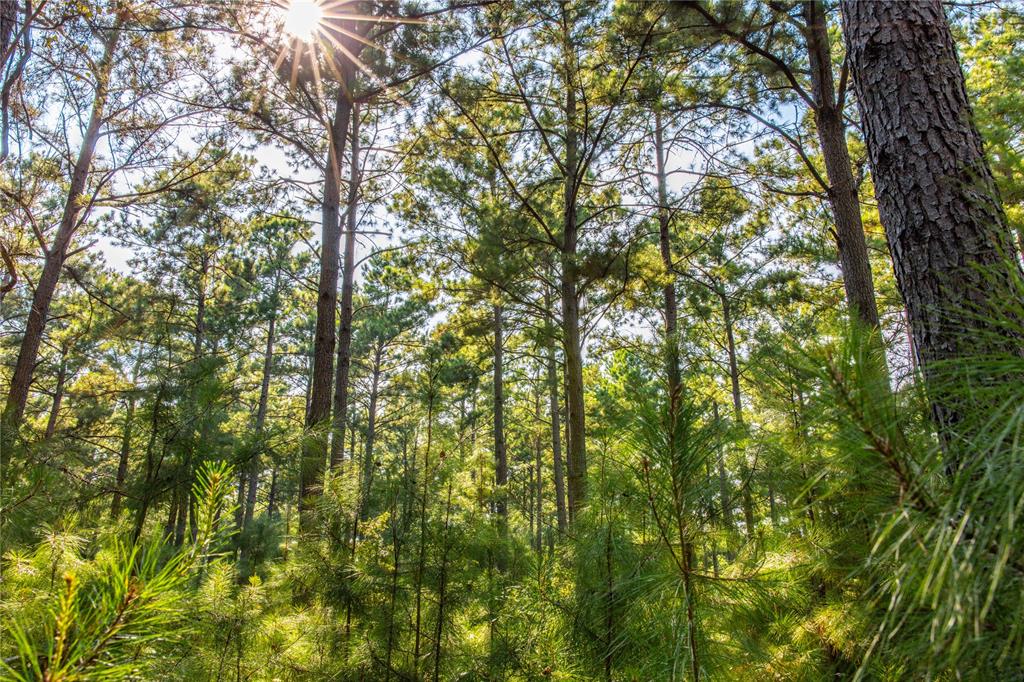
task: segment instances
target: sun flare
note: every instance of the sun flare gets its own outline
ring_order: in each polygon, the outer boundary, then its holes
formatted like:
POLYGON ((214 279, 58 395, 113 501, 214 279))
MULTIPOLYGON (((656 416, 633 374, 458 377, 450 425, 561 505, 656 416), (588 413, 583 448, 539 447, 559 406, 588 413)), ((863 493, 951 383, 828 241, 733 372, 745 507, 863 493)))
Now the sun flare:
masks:
POLYGON ((314 0, 291 0, 286 12, 283 29, 288 34, 305 43, 311 43, 315 38, 324 17, 324 11, 321 5, 314 0))

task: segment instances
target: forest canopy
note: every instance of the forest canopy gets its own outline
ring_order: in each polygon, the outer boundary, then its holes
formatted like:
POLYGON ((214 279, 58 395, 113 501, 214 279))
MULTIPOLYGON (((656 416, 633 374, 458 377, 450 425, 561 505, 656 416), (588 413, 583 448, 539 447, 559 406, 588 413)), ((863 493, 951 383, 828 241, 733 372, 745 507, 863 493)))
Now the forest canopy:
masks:
POLYGON ((1024 678, 1024 81, 1024 7, 1011 0, 0 0, 0 679, 21 681, 206 680, 1011 680, 1024 678))

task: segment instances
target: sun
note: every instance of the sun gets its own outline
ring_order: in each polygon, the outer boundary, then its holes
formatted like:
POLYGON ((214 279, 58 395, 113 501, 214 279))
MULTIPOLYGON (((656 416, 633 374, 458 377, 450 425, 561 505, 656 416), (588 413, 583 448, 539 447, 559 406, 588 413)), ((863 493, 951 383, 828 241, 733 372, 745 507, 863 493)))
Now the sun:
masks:
POLYGON ((324 17, 323 7, 315 0, 291 0, 287 9, 283 29, 286 33, 305 43, 311 43, 316 37, 324 17))

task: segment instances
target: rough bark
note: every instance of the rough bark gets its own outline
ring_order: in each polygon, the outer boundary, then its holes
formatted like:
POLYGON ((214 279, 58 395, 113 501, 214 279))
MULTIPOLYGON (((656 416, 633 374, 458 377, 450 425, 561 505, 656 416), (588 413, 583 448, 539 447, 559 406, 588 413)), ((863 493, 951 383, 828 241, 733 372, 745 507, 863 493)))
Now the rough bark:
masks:
POLYGON ((337 354, 337 370, 335 383, 333 429, 331 444, 331 468, 338 468, 343 458, 343 436, 347 427, 349 383, 351 363, 351 353, 356 237, 358 202, 360 179, 359 156, 359 110, 356 104, 352 110, 350 150, 351 162, 346 214, 345 247, 342 272, 342 282, 337 354))
POLYGON ((1012 237, 973 118, 954 42, 940 0, 889 3, 845 0, 841 3, 848 57, 860 107, 881 219, 885 227, 899 288, 907 307, 917 354, 931 393, 933 414, 942 437, 948 445, 966 408, 965 398, 944 394, 935 380, 942 365, 980 354, 1021 352, 1018 333, 988 320, 1006 315, 995 308, 1018 297, 1012 280, 1021 276, 1012 237))
POLYGON ((836 238, 847 303, 853 316, 871 328, 878 328, 879 320, 868 250, 860 210, 857 184, 853 174, 846 137, 845 124, 834 84, 830 44, 824 9, 820 0, 808 0, 803 7, 807 29, 806 39, 814 104, 813 112, 829 185, 827 194, 836 228, 836 238))
POLYGON ((303 530, 309 529, 311 504, 321 482, 327 454, 327 441, 331 404, 331 391, 334 365, 335 327, 340 240, 340 225, 339 221, 341 161, 344 154, 352 107, 350 96, 352 81, 352 66, 345 63, 346 83, 338 88, 334 116, 328 131, 328 150, 321 211, 320 271, 318 285, 317 310, 313 354, 313 366, 308 408, 305 419, 306 434, 304 438, 300 476, 300 525, 303 530))
POLYGON ((71 242, 82 221, 83 199, 104 120, 109 90, 109 78, 114 62, 114 58, 122 32, 123 17, 119 15, 105 40, 103 55, 97 65, 96 76, 97 80, 90 116, 73 170, 60 222, 52 244, 45 252, 43 268, 37 281, 23 336, 11 381, 0 428, 0 449, 6 452, 21 424, 49 310, 71 242))

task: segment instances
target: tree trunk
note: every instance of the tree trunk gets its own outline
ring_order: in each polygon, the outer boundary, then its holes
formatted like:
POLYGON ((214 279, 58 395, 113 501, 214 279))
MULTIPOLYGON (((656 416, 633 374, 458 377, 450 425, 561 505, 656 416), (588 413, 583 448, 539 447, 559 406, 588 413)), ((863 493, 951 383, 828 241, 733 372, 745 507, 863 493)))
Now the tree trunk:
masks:
POLYGON ((933 415, 944 442, 949 445, 967 408, 966 398, 940 394, 936 379, 941 363, 962 360, 981 354, 1020 354, 1019 325, 1000 325, 1007 315, 997 307, 1020 298, 1013 281, 1021 276, 1012 237, 972 115, 952 35, 940 0, 891 3, 843 0, 842 9, 847 49, 861 113, 882 223, 885 227, 898 284, 909 313, 920 364, 930 386, 933 415))
MULTIPOLYGON (((547 353, 547 381, 549 396, 549 409, 553 462, 553 474, 555 487, 556 513, 559 533, 563 534, 567 528, 567 519, 566 496, 561 445, 560 406, 558 384, 558 367, 553 330, 549 328, 549 333, 547 353)), ((545 303, 550 311, 550 293, 546 293, 545 303)))
POLYGON ((45 431, 45 439, 50 439, 54 435, 63 398, 67 375, 67 350, 66 346, 62 346, 56 384, 55 388, 50 412, 45 431))
POLYGON ((430 477, 430 453, 432 444, 434 413, 434 393, 435 387, 432 382, 429 388, 431 392, 428 401, 427 432, 422 475, 423 479, 420 500, 420 532, 417 563, 415 575, 415 624, 413 666, 413 679, 417 678, 421 647, 422 604, 423 582, 426 564, 426 557, 428 541, 427 536, 427 512, 430 477))
MULTIPOLYGON (((358 202, 360 180, 359 157, 359 107, 354 105, 351 117, 351 163, 346 216, 345 249, 343 265, 340 317, 337 353, 337 370, 335 383, 333 429, 331 444, 331 468, 340 466, 343 456, 343 442, 347 424, 349 383, 351 356, 356 235, 358 202)), ((350 458, 355 456, 350 451, 350 458)))
POLYGON ((434 638, 434 658, 433 681, 438 682, 442 679, 440 675, 442 664, 444 633, 445 612, 448 582, 448 566, 451 547, 450 534, 452 503, 452 482, 449 478, 447 494, 443 541, 442 557, 439 575, 438 594, 438 608, 436 618, 434 638))
POLYGON ((116 520, 120 512, 121 499, 127 474, 128 461, 131 451, 131 442, 133 434, 134 418, 136 407, 136 393, 143 355, 144 346, 140 343, 138 353, 132 371, 132 386, 128 396, 117 471, 115 482, 115 490, 112 498, 110 515, 112 520, 116 520))
POLYGON ((339 216, 340 194, 340 165, 343 158, 352 110, 350 95, 352 83, 352 65, 345 63, 345 83, 338 89, 333 120, 328 131, 328 153, 321 210, 322 229, 316 327, 314 340, 312 377, 309 405, 306 415, 300 478, 300 529, 310 529, 312 499, 321 483, 327 452, 327 441, 331 402, 331 388, 333 375, 340 231, 339 216))
POLYGON ((367 427, 361 489, 359 519, 364 521, 368 518, 369 510, 369 500, 375 467, 374 458, 374 452, 376 432, 376 426, 383 348, 379 345, 374 354, 371 376, 371 383, 367 415, 367 427))
POLYGON ((268 407, 270 382, 272 373, 277 314, 275 309, 269 320, 263 363, 260 394, 254 428, 256 436, 257 448, 251 459, 248 475, 248 487, 245 499, 245 509, 243 519, 243 528, 248 528, 253 518, 258 489, 261 453, 265 447, 264 436, 266 418, 268 407))
MULTIPOLYGON (((542 542, 544 522, 543 487, 543 458, 542 431, 539 427, 542 419, 542 409, 541 388, 535 384, 535 418, 538 425, 534 430, 534 453, 535 457, 534 466, 536 474, 535 492, 536 504, 536 517, 537 521, 534 541, 535 549, 539 557, 542 551, 542 542)), ((537 378, 539 383, 539 375, 537 378)))
POLYGON ((194 321, 193 352, 193 360, 198 360, 202 355, 203 344, 205 339, 206 323, 205 324, 206 308, 206 282, 210 266, 209 258, 205 253, 202 258, 202 262, 197 294, 197 302, 194 321))
POLYGON ((659 243, 661 259, 666 272, 667 281, 663 289, 665 328, 665 358, 670 400, 675 399, 681 385, 679 346, 677 327, 677 309, 676 280, 673 268, 669 227, 670 220, 667 191, 667 177, 665 167, 666 152, 663 137, 663 126, 659 102, 655 107, 655 126, 654 135, 658 201, 659 243))
MULTIPOLYGON (((719 453, 717 466, 723 523, 726 529, 730 531, 734 530, 735 526, 733 518, 733 508, 731 496, 731 488, 727 471, 725 467, 724 456, 721 446, 719 446, 719 453)), ((718 403, 713 404, 713 412, 715 421, 718 422, 719 418, 719 412, 718 403)))
POLYGON ((565 178, 563 217, 564 232, 561 256, 561 282, 562 332, 565 360, 568 479, 569 497, 568 516, 570 522, 575 519, 577 511, 585 504, 586 490, 585 411, 578 295, 576 262, 578 235, 576 196, 576 174, 578 167, 578 144, 575 119, 576 100, 571 81, 567 81, 566 109, 567 115, 565 178))
POLYGON ((807 0, 802 7, 807 28, 806 38, 814 103, 813 112, 829 185, 827 193, 836 229, 836 236, 847 303, 853 316, 872 329, 878 329, 879 320, 868 250, 860 210, 857 184, 852 171, 843 113, 839 108, 834 83, 830 45, 825 14, 820 0, 807 0))
POLYGON ((44 255, 44 264, 35 288, 18 356, 12 376, 8 395, 0 427, 0 451, 7 452, 21 424, 49 310, 71 242, 81 223, 84 196, 103 122, 109 91, 109 79, 124 19, 120 12, 104 44, 104 53, 97 66, 97 81, 90 117, 73 170, 61 219, 53 242, 44 255))
MULTIPOLYGON (((493 373, 494 420, 493 424, 494 438, 494 472, 495 476, 494 509, 498 517, 499 532, 503 538, 507 535, 507 522, 508 512, 506 500, 508 476, 506 445, 504 427, 503 342, 503 310, 501 304, 493 304, 493 356, 494 360, 493 373)), ((504 570, 503 552, 499 552, 498 570, 504 570)))
MULTIPOLYGON (((723 312, 723 317, 727 340, 727 346, 729 365, 729 372, 735 421, 738 426, 743 427, 745 423, 743 413, 739 379, 739 373, 731 306, 728 296, 723 291, 719 291, 723 312)), ((746 533, 749 538, 753 536, 754 526, 756 522, 751 487, 752 483, 751 474, 745 453, 741 453, 741 463, 740 472, 743 480, 741 490, 746 528, 746 533)))

